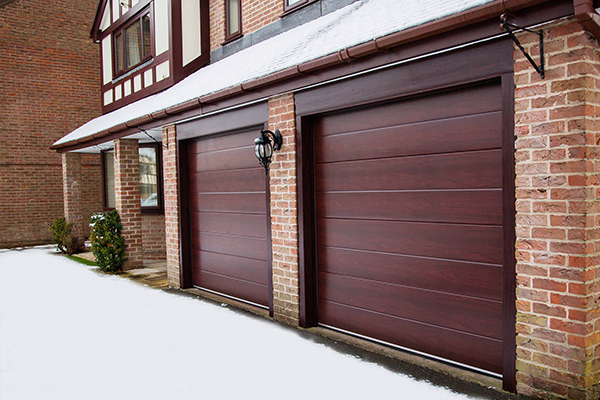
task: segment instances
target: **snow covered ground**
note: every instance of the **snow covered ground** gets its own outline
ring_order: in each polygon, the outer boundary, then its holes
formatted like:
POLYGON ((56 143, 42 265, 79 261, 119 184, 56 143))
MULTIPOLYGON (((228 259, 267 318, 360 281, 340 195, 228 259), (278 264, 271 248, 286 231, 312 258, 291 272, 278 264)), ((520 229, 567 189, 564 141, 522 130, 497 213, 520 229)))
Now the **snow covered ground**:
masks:
POLYGON ((381 367, 335 351, 323 345, 308 341, 274 323, 250 317, 210 303, 147 288, 120 277, 97 274, 88 267, 59 256, 47 249, 31 249, 19 251, 0 251, 0 400, 41 399, 145 399, 309 399, 433 399, 437 400, 464 399, 468 397, 386 370, 381 367))

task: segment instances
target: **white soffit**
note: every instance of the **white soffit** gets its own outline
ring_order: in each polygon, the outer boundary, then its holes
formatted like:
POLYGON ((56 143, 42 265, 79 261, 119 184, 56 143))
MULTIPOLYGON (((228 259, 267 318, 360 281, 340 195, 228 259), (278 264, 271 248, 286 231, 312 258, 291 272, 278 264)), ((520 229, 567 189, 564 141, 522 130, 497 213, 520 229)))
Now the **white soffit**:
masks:
POLYGON ((437 0, 360 0, 345 7, 245 49, 215 63, 200 69, 177 84, 162 92, 148 97, 91 120, 54 143, 61 144, 86 137, 120 124, 187 101, 202 96, 274 73, 299 64, 331 54, 337 51, 457 13, 495 0, 448 0, 441 2, 437 0))

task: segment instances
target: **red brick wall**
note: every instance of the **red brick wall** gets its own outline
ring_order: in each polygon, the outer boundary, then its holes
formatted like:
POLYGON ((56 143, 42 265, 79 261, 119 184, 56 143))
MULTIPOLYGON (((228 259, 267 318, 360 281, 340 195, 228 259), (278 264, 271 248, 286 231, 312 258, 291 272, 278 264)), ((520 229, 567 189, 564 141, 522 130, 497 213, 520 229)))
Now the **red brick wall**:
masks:
MULTIPOLYGON (((241 0, 242 18, 242 33, 247 34, 253 32, 278 19, 283 12, 283 0, 241 0)), ((210 23, 211 51, 221 46, 225 39, 225 0, 211 0, 209 5, 210 23)))
MULTIPOLYGON (((542 398, 550 392, 572 399, 598 399, 600 395, 600 203, 599 199, 600 147, 600 56, 598 43, 582 30, 578 22, 567 18, 544 27, 547 68, 546 79, 542 80, 519 51, 515 50, 515 101, 517 228, 517 376, 519 392, 542 398)), ((539 52, 536 35, 528 34, 520 36, 527 49, 537 56, 539 52)))
POLYGON ((123 227, 122 232, 126 247, 125 252, 125 256, 127 260, 123 266, 123 269, 129 269, 141 267, 143 259, 142 248, 142 228, 140 186, 139 157, 139 148, 138 141, 134 139, 115 139, 114 144, 115 157, 114 159, 115 181, 115 207, 120 216, 123 227))
POLYGON ((167 274, 170 287, 176 288, 180 288, 180 254, 179 231, 179 219, 178 198, 177 183, 178 179, 177 172, 177 141, 175 125, 163 127, 162 133, 163 145, 168 145, 168 148, 163 148, 163 169, 164 189, 165 211, 165 228, 166 242, 167 264, 167 274))
POLYGON ((273 131, 279 129, 283 137, 283 148, 274 153, 273 160, 270 169, 271 234, 272 240, 273 305, 275 318, 289 324, 298 325, 299 319, 298 245, 296 156, 295 135, 295 107, 293 94, 286 94, 269 98, 269 117, 268 121, 269 129, 273 131))
POLYGON ((155 260, 164 259, 166 258, 165 216, 161 214, 142 214, 142 243, 143 259, 155 260))
MULTIPOLYGON (((89 32, 96 9, 96 0, 68 1, 16 0, 0 8, 0 70, 2 74, 0 81, 0 129, 2 133, 2 145, 0 149, 0 180, 2 187, 0 194, 0 247, 49 242, 50 237, 45 224, 63 215, 61 156, 48 148, 55 141, 80 125, 100 114, 98 46, 89 39, 89 32)), ((96 194, 87 202, 90 210, 99 206, 96 194)))

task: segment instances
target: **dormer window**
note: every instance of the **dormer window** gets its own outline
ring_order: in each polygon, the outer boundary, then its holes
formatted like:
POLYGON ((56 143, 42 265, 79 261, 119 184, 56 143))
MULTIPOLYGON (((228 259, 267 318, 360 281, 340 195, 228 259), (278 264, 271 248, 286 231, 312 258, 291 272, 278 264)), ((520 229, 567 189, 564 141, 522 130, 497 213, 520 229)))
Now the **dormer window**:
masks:
POLYGON ((145 10, 140 16, 129 23, 122 28, 114 32, 114 45, 115 75, 123 73, 131 69, 152 57, 152 44, 151 19, 149 10, 145 10))
POLYGON ((228 42, 238 38, 242 35, 242 30, 241 23, 242 25, 241 10, 241 0, 225 0, 225 41, 228 42))

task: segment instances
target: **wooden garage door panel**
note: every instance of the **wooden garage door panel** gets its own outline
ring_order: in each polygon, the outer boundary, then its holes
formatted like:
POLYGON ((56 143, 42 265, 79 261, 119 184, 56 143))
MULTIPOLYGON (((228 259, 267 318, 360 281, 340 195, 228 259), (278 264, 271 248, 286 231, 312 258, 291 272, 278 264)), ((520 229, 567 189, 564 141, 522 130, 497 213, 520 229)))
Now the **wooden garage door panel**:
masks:
POLYGON ((368 192, 324 192, 319 194, 317 206, 317 216, 329 218, 374 219, 406 221, 489 224, 502 225, 502 190, 456 191, 445 191, 368 192), (478 208, 472 205, 478 203, 478 208))
POLYGON ((255 129, 244 132, 211 137, 204 140, 198 140, 191 143, 189 147, 190 154, 213 152, 221 150, 252 146, 255 138, 259 136, 261 130, 255 129))
POLYGON ((243 257, 265 261, 269 260, 268 244, 266 239, 263 239, 223 235, 193 231, 192 248, 195 250, 200 250, 223 254, 243 257))
POLYGON ((212 193, 196 195, 191 197, 191 210, 194 212, 198 211, 213 212, 243 213, 254 214, 259 214, 266 215, 266 197, 264 192, 262 193, 240 193, 212 194, 212 193))
POLYGON ((399 254, 496 264, 502 264, 503 227, 474 225, 430 223, 327 219, 317 218, 317 240, 319 245, 394 253, 399 254))
POLYGON ((393 103, 376 107, 372 107, 356 110, 350 113, 342 113, 330 115, 315 122, 315 131, 319 136, 324 136, 347 132, 352 132, 382 127, 420 122, 466 115, 470 115, 501 110, 501 90, 499 85, 483 85, 404 101, 400 103, 393 103))
POLYGON ((256 260, 241 257, 203 251, 193 251, 193 262, 195 271, 203 271, 210 272, 263 285, 268 285, 268 266, 266 261, 256 260))
POLYGON ((323 300, 320 300, 318 312, 320 321, 328 325, 355 332, 390 343, 395 344, 469 365, 497 373, 502 373, 502 342, 498 340, 470 334, 382 314, 373 313, 368 311, 323 300))
POLYGON ((326 160, 329 162, 426 154, 469 151, 483 149, 501 148, 501 111, 483 114, 451 118, 433 121, 420 122, 411 124, 344 133, 316 138, 315 153, 316 161, 326 160), (394 145, 401 142, 401 146, 394 145))
POLYGON ((190 190, 191 194, 208 193, 251 192, 264 192, 265 188, 264 177, 265 173, 263 167, 240 170, 197 173, 190 174, 190 190))
POLYGON ((416 156, 359 161, 316 164, 316 185, 317 191, 395 190, 452 189, 502 188, 502 176, 501 172, 502 158, 502 150, 487 150, 474 152, 416 156))
POLYGON ((261 238, 267 239, 267 225, 264 215, 254 214, 215 213, 207 212, 192 212, 192 230, 200 231, 208 233, 213 233, 261 238))
POLYGON ((412 256, 406 256, 394 254, 319 246, 318 250, 319 270, 325 272, 338 275, 342 275, 426 289, 441 292, 501 301, 503 297, 502 287, 503 269, 501 265, 473 263, 412 256))
POLYGON ((338 303, 421 322, 481 335, 498 339, 502 339, 502 303, 498 301, 488 300, 450 294, 398 285, 373 281, 345 276, 319 272, 318 281, 319 298, 338 303), (361 296, 357 297, 358 292, 361 296))
POLYGON ((202 283, 201 287, 241 299, 265 306, 268 306, 269 302, 268 286, 262 285, 209 272, 200 270, 194 270, 195 278, 202 283))
POLYGON ((217 151, 208 153, 190 154, 189 159, 189 167, 191 172, 201 172, 223 170, 231 170, 251 168, 257 168, 258 162, 254 153, 254 145, 244 147, 217 151))

